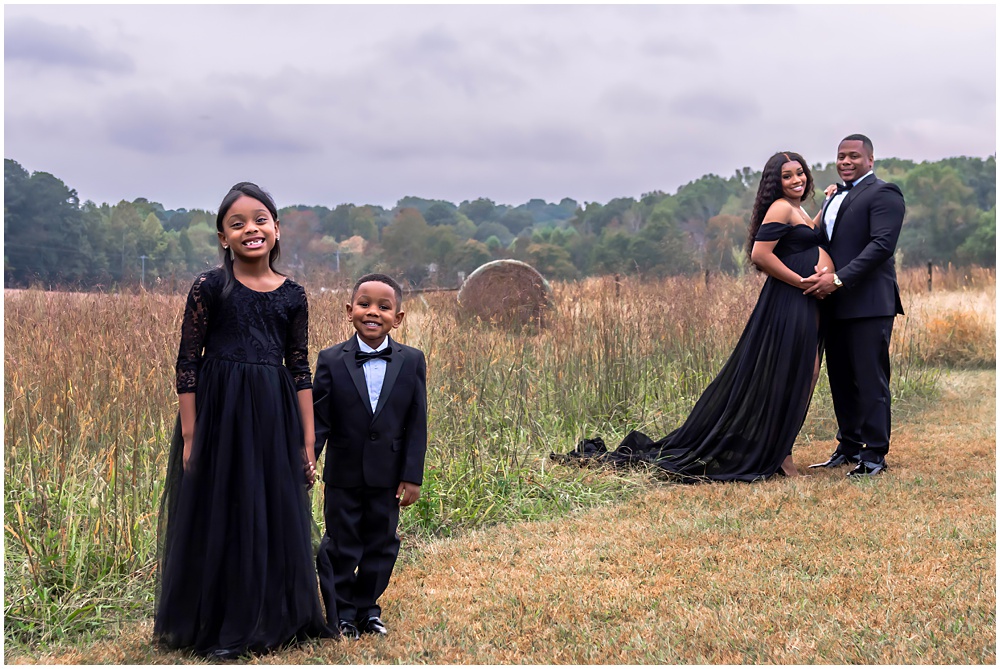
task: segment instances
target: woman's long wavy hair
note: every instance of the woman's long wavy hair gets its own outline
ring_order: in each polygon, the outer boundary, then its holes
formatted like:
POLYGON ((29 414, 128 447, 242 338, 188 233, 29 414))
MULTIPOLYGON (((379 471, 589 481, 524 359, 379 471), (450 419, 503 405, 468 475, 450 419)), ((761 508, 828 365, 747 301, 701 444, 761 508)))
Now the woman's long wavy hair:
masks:
POLYGON ((803 202, 812 198, 814 190, 814 183, 812 175, 804 158, 798 153, 789 151, 775 153, 767 162, 764 167, 752 211, 748 228, 748 237, 746 248, 748 258, 752 249, 755 237, 771 204, 784 196, 781 177, 782 166, 787 162, 796 161, 802 166, 807 182, 802 198, 803 202))
MULTIPOLYGON (((250 182, 241 182, 234 185, 227 194, 220 205, 217 216, 217 232, 223 232, 223 222, 231 207, 241 196, 247 196, 257 200, 262 203, 271 215, 274 221, 278 223, 278 212, 271 196, 258 186, 250 182)), ((222 298, 227 297, 234 287, 235 279, 233 268, 233 260, 230 255, 220 242, 219 249, 221 261, 226 277, 226 282, 222 292, 222 298)), ((274 245, 269 254, 269 265, 272 271, 278 274, 283 274, 274 267, 280 256, 280 248, 279 241, 275 239, 274 245)))

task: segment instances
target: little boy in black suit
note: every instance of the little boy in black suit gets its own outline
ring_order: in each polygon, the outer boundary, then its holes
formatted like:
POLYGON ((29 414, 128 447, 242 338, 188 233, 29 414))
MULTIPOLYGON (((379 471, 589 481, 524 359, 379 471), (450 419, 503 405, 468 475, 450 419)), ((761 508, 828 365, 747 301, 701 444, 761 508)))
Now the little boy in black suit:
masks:
POLYGON ((337 625, 345 638, 359 638, 361 633, 387 635, 377 601, 387 586, 401 545, 397 531, 400 507, 411 505, 419 499, 427 440, 425 357, 420 350, 394 342, 387 334, 403 322, 401 286, 384 274, 368 274, 356 281, 346 315, 357 332, 349 340, 320 351, 313 386, 317 458, 325 445, 329 444, 323 475, 325 486, 324 513, 326 528, 317 557, 317 571, 330 625, 337 625))

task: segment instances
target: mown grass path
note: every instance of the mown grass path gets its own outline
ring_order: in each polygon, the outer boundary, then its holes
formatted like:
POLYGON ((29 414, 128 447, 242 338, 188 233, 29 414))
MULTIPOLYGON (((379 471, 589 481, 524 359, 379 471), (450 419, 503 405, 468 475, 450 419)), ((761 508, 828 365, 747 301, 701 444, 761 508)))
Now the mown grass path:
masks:
MULTIPOLYGON (((672 485, 650 482, 648 492, 627 503, 583 511, 558 521, 521 523, 472 532, 455 539, 408 544, 383 603, 389 639, 317 643, 249 660, 260 664, 480 664, 647 663, 996 664, 996 374, 990 370, 944 372, 941 399, 896 428, 888 473, 872 481, 848 481, 845 468, 798 479, 778 479, 756 484, 672 485)), ((116 639, 40 651, 32 657, 6 657, 7 663, 193 663, 202 661, 179 653, 159 653, 149 642, 152 622, 126 623, 116 639)), ((833 447, 832 439, 798 445, 795 459, 801 464, 824 460, 833 447)))

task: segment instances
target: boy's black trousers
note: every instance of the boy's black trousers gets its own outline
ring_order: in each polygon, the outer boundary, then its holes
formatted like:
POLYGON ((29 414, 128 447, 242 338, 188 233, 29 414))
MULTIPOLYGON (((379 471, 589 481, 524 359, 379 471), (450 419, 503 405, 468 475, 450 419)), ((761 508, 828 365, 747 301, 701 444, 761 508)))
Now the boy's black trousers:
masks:
POLYGON ((400 541, 397 531, 399 516, 399 502, 396 496, 397 488, 374 488, 370 487, 340 488, 327 485, 325 489, 324 510, 326 529, 317 556, 317 568, 322 596, 326 606, 328 622, 335 627, 340 621, 361 622, 372 616, 382 616, 377 601, 387 587, 399 551, 400 541))

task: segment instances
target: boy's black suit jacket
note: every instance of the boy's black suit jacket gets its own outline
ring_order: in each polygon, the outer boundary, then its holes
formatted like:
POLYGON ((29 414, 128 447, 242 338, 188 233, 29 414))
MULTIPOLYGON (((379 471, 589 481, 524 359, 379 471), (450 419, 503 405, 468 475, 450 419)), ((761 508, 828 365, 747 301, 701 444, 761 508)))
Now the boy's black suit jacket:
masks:
POLYGON ((348 341, 322 350, 319 354, 313 387, 317 459, 325 446, 329 445, 323 475, 324 483, 337 487, 368 487, 396 488, 402 480, 421 486, 427 442, 426 412, 426 362, 422 352, 389 339, 392 354, 386 365, 385 377, 376 410, 371 409, 363 368, 356 364, 355 353, 359 350, 357 336, 352 336, 348 341))
MULTIPOLYGON (((873 174, 868 176, 848 192, 840 206, 834 226, 832 238, 828 239, 829 251, 837 274, 845 286, 833 292, 826 306, 828 316, 837 319, 845 319, 894 316, 903 312, 895 270, 894 253, 901 229, 905 208, 902 192, 897 185, 883 181, 873 174)), ((824 219, 829 200, 823 206, 824 219)))

